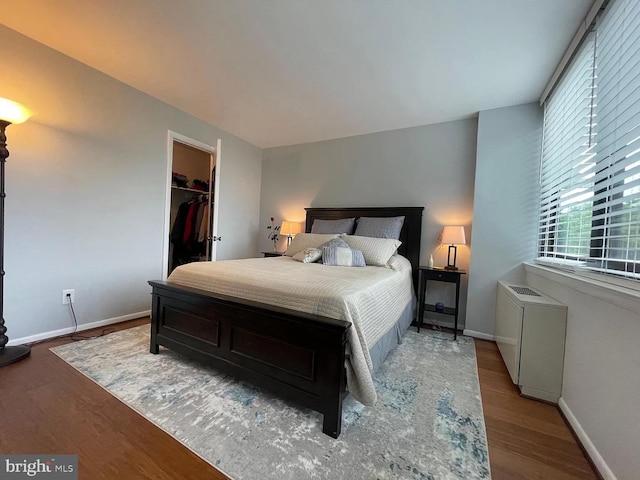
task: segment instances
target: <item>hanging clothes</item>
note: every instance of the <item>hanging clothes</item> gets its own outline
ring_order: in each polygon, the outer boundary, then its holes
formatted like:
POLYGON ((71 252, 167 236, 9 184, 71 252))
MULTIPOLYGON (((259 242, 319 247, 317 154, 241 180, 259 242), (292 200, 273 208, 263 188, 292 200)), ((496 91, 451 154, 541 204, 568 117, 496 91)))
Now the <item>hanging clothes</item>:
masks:
POLYGON ((189 201, 182 203, 179 207, 170 235, 170 240, 173 244, 173 248, 171 268, 173 269, 180 265, 198 260, 206 251, 206 243, 199 237, 206 236, 207 224, 204 222, 205 212, 208 208, 208 201, 189 201))
POLYGON ((198 207, 197 213, 196 216, 195 231, 194 236, 195 239, 199 239, 200 232, 202 227, 202 220, 204 213, 205 206, 206 202, 201 202, 198 207))
POLYGON ((208 231, 208 227, 210 219, 210 206, 208 202, 204 206, 203 216, 201 222, 201 224, 198 236, 198 242, 204 243, 207 239, 208 231))

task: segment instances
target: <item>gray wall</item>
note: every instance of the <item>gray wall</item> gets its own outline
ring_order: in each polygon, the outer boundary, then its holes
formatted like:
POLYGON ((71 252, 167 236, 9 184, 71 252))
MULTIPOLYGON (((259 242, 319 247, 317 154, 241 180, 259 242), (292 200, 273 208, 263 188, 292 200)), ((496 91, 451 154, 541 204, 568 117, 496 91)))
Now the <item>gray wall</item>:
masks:
POLYGON ((473 312, 466 322, 466 333, 489 338, 494 334, 496 287, 498 279, 523 283, 525 273, 520 263, 532 260, 536 254, 536 244, 538 179, 543 113, 538 104, 528 104, 479 112, 473 218, 472 250, 467 302, 468 310, 473 312))
MULTIPOLYGON (((272 215, 278 224, 283 220, 304 221, 305 215, 304 207, 395 206, 424 206, 421 262, 425 265, 432 252, 437 266, 446 264, 447 247, 439 248, 438 239, 444 224, 465 224, 468 239, 471 233, 471 227, 477 124, 475 119, 466 120, 351 137, 321 142, 268 149, 264 150, 261 196, 260 248, 270 250, 266 227, 272 215)), ((454 305, 455 290, 452 285, 433 282, 429 292, 428 302, 444 300, 447 305, 454 305)), ((461 268, 469 268, 469 245, 458 248, 458 263, 461 268)), ((461 303, 463 324, 466 289, 465 275, 461 303)))
POLYGON ((526 283, 567 305, 567 323, 562 390, 560 406, 593 461, 605 479, 640 479, 640 458, 638 451, 640 411, 637 407, 637 400, 640 396, 640 350, 637 345, 640 334, 640 302, 637 295, 630 295, 621 289, 607 287, 603 288, 594 283, 542 267, 527 267, 526 283))
POLYGON ((162 251, 167 160, 167 131, 171 130, 214 146, 218 138, 222 138, 222 155, 219 230, 224 239, 218 248, 218 259, 251 256, 257 249, 261 164, 261 150, 211 125, 199 120, 0 25, 0 55, 3 59, 1 95, 23 103, 37 111, 37 115, 25 124, 8 126, 8 143, 11 154, 7 164, 5 316, 11 339, 31 338, 73 326, 68 307, 61 305, 61 290, 76 289, 76 312, 80 323, 92 323, 150 309, 148 279, 160 278, 163 264, 162 251))

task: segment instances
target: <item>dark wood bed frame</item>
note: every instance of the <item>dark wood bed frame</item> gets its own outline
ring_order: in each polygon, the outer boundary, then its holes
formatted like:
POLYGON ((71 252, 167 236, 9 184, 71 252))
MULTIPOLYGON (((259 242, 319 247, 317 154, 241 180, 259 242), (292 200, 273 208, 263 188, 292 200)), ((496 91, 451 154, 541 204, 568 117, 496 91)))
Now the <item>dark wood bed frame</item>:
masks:
MULTIPOLYGON (((152 288, 152 311, 150 352, 158 355, 160 344, 190 358, 198 360, 324 414, 323 432, 335 438, 339 436, 341 429, 343 399, 346 394, 345 358, 347 334, 351 322, 328 318, 172 284, 164 281, 149 281, 152 288)), ((412 263, 415 289, 419 259, 423 207, 400 208, 307 208, 306 231, 310 232, 314 219, 336 219, 354 217, 383 217, 406 216, 400 238, 403 243, 398 251, 412 263)))

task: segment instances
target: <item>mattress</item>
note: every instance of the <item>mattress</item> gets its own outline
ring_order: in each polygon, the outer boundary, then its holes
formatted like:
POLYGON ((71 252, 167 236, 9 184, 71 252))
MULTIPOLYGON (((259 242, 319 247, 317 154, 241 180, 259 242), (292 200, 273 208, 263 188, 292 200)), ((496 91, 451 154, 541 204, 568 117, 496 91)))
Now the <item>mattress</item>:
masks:
POLYGON ((369 349, 382 338, 414 303, 410 261, 399 255, 394 255, 386 267, 371 266, 361 267, 343 267, 327 266, 317 263, 305 264, 294 260, 290 257, 257 258, 211 262, 197 262, 177 267, 167 281, 176 284, 327 317, 349 321, 352 325, 348 333, 347 356, 347 385, 352 397, 366 405, 373 405, 377 398, 371 374, 373 367, 369 349))

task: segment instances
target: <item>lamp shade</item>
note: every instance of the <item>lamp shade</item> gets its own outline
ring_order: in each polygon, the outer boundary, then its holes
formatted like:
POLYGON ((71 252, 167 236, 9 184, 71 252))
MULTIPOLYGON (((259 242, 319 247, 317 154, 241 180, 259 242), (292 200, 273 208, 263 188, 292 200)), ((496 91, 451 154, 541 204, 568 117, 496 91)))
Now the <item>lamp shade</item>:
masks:
POLYGON ((466 244, 466 240, 464 228, 463 226, 446 226, 443 228, 441 244, 466 244))
POLYGON ((287 221, 283 221, 281 226, 280 233, 283 235, 294 235, 302 232, 302 224, 297 222, 287 221))
POLYGON ((24 122, 35 113, 25 106, 13 101, 0 97, 0 121, 8 122, 12 124, 19 124, 24 122))

